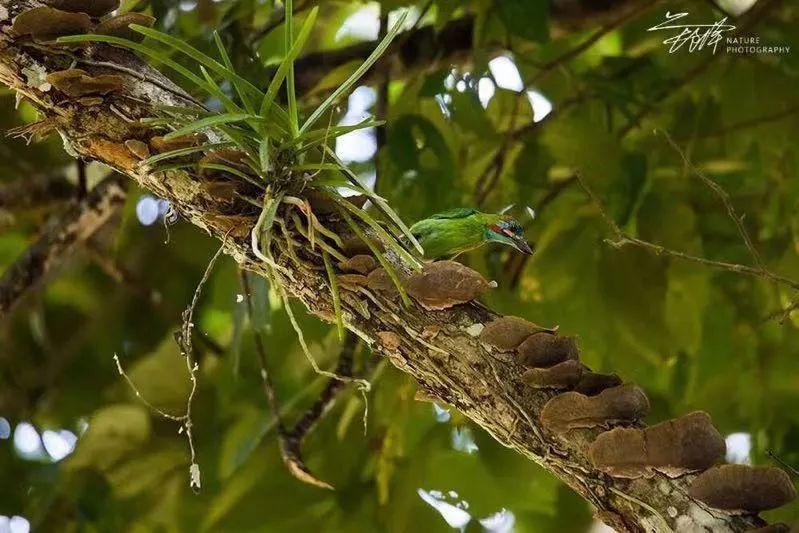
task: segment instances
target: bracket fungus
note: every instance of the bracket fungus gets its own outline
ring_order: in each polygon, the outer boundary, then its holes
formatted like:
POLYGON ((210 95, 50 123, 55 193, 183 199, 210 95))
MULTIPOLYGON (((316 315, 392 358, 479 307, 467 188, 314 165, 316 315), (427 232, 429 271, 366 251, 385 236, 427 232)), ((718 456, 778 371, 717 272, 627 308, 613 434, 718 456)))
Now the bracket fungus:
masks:
POLYGON ((607 374, 597 373, 589 371, 584 371, 578 383, 574 386, 574 391, 578 392, 587 396, 593 396, 607 389, 621 385, 622 381, 618 375, 614 374, 607 374))
POLYGON ((364 254, 358 254, 342 262, 338 265, 343 272, 367 275, 377 267, 377 261, 373 256, 364 254))
POLYGON ((547 368, 531 368, 524 372, 522 379, 526 384, 534 388, 571 389, 578 383, 583 373, 584 368, 578 361, 572 360, 568 360, 547 368))
POLYGON ((137 157, 142 160, 148 158, 150 154, 149 146, 145 143, 139 140, 134 139, 130 139, 125 141, 125 145, 131 153, 132 153, 137 157))
POLYGON ((483 294, 491 286, 478 272, 455 261, 444 260, 425 264, 421 272, 414 273, 407 277, 404 283, 408 293, 424 308, 428 310, 441 310, 471 301, 483 294))
POLYGON ((144 39, 144 35, 133 30, 129 26, 132 24, 148 27, 152 27, 157 19, 144 13, 130 12, 109 18, 103 21, 94 29, 94 33, 105 35, 115 36, 137 42, 144 39))
POLYGON ((12 27, 15 33, 19 35, 29 35, 38 39, 42 38, 49 39, 72 34, 86 33, 92 28, 91 18, 84 12, 69 12, 51 7, 41 6, 24 11, 15 18, 12 27))
POLYGON ((695 478, 689 489, 689 496, 715 509, 744 513, 755 513, 776 508, 788 503, 796 497, 796 491, 788 475, 782 469, 771 467, 757 467, 735 464, 716 466, 706 471, 695 478))
POLYGON ((625 422, 629 423, 637 421, 649 412, 649 402, 644 392, 637 386, 633 384, 626 384, 608 389, 595 396, 588 396, 572 391, 558 395, 548 401, 544 406, 541 412, 540 417, 542 424, 545 428, 559 434, 565 433, 572 429, 596 427, 625 422))
POLYGON ((47 81, 58 90, 71 98, 79 98, 90 95, 105 95, 118 90, 122 88, 124 84, 124 78, 117 75, 107 75, 91 76, 87 72, 80 69, 68 69, 51 73, 47 77, 47 81))
POLYGON ((567 360, 577 360, 579 352, 575 337, 565 336, 560 336, 547 332, 541 332, 528 337, 516 350, 518 362, 524 366, 533 367, 549 367, 567 360))
POLYGON ((518 347, 525 339, 536 333, 547 331, 553 331, 539 326, 522 318, 514 316, 504 316, 496 319, 486 324, 480 336, 481 341, 494 347, 502 351, 511 351, 518 347))
POLYGON ((120 0, 45 0, 45 3, 50 6, 65 11, 72 12, 85 13, 94 17, 99 17, 118 9, 120 4, 120 0))
POLYGON ((707 469, 717 462, 724 455, 726 448, 724 439, 714 427, 708 414, 704 412, 698 411, 642 429, 634 428, 617 428, 599 435, 589 447, 588 456, 595 467, 615 477, 629 478, 650 477, 657 471, 673 477, 679 476, 689 472, 707 469))
POLYGON ((377 268, 368 274, 367 279, 367 287, 372 290, 388 297, 394 298, 399 295, 397 289, 386 270, 382 268, 377 268))

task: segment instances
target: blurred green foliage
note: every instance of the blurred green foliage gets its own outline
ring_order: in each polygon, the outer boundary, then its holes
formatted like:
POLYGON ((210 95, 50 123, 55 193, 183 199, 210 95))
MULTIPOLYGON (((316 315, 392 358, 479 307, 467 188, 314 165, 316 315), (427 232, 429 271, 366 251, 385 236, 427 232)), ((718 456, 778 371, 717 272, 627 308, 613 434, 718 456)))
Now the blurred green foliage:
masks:
MULTIPOLYGON (((610 235, 598 212, 570 177, 578 167, 614 219, 627 232, 663 246, 712 259, 750 264, 752 259, 718 198, 685 169, 679 156, 653 128, 668 130, 698 167, 712 175, 730 195, 766 264, 780 274, 799 280, 799 92, 799 55, 738 56, 707 50, 668 54, 660 35, 645 30, 663 19, 665 6, 630 19, 566 62, 556 60, 593 35, 602 19, 562 23, 543 1, 436 0, 415 6, 436 29, 467 15, 476 20, 469 60, 390 81, 386 143, 374 158, 352 164, 361 175, 377 172, 380 192, 407 222, 461 204, 496 211, 510 204, 537 209, 527 233, 538 249, 533 260, 522 265, 509 249, 485 248, 462 259, 500 283, 487 302, 501 313, 523 316, 580 337, 585 362, 599 370, 614 371, 644 387, 653 403, 652 422, 697 409, 708 411, 723 434, 750 433, 752 462, 768 463, 768 450, 799 466, 799 312, 782 324, 766 318, 797 297, 782 286, 629 248, 615 249, 604 242, 610 235), (484 108, 477 87, 494 85, 489 64, 499 45, 514 62, 526 87, 550 100, 555 110, 535 124, 528 94, 498 87, 484 108)), ((182 221, 172 228, 168 244, 162 225, 142 226, 134 213, 143 191, 133 190, 120 220, 92 242, 93 253, 79 253, 0 326, 0 412, 12 425, 29 420, 39 431, 68 429, 80 435, 75 452, 55 463, 41 450, 25 457, 14 449, 13 439, 0 441, 0 514, 27 516, 36 531, 372 531, 449 530, 445 520, 417 494, 419 489, 458 493, 449 500, 469 502, 470 530, 481 530, 477 520, 506 508, 515 515, 516 531, 586 531, 592 521, 587 504, 539 467, 500 445, 457 413, 439 423, 430 404, 413 402, 413 382, 360 346, 355 366, 373 381, 367 436, 360 427, 361 398, 349 389, 303 447, 309 468, 336 487, 332 493, 298 483, 282 465, 264 398, 235 264, 222 260, 208 284, 196 314, 198 330, 211 342, 195 341, 201 358, 193 427, 204 484, 199 496, 189 491, 187 443, 174 424, 151 413, 119 377, 112 356, 116 352, 145 397, 162 410, 180 413, 190 384, 172 335, 217 244, 182 221), (469 453, 453 448, 454 431, 469 427, 479 450, 469 453), (108 275, 113 267, 126 273, 123 283, 108 275)), ((146 10, 159 17, 158 27, 212 54, 211 28, 219 30, 238 71, 256 82, 282 57, 280 6, 257 0, 126 0, 123 9, 146 10)), ((260 281, 255 288, 256 326, 263 329, 279 396, 289 421, 299 416, 324 385, 309 369, 278 298, 260 281)), ((38 174, 67 173, 74 181, 76 170, 57 137, 29 146, 7 137, 0 141, 0 186, 38 174)), ((364 38, 344 32, 355 15, 368 19, 402 4, 324 1, 307 52, 340 48, 364 38)), ((0 266, 8 265, 25 249, 52 210, 32 209, 5 217, 0 236, 0 266)), ((764 41, 793 46, 799 44, 797 5, 782 5, 751 31, 764 41)), ((301 320, 315 357, 326 367, 334 366, 340 344, 333 327, 302 315, 301 320)), ((0 111, 2 130, 36 120, 31 108, 4 91, 0 111)), ((671 2, 666 7, 705 22, 722 18, 708 3, 671 2)), ((307 98, 312 102, 352 71, 351 66, 332 69, 307 98)), ((791 506, 769 514, 772 519, 799 521, 799 507, 791 506)), ((299 21, 313 3, 297 1, 299 21)), ((91 167, 93 180, 104 171, 91 167)))

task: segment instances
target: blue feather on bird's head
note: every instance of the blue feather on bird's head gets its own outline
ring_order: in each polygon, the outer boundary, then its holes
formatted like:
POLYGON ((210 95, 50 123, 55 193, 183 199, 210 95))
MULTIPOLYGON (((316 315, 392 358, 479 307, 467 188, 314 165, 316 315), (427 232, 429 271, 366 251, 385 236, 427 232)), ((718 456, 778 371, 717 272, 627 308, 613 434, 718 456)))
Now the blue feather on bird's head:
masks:
POLYGON ((527 242, 524 236, 524 227, 515 219, 506 215, 494 215, 491 220, 487 220, 486 229, 486 240, 509 245, 526 254, 532 254, 533 250, 527 242))

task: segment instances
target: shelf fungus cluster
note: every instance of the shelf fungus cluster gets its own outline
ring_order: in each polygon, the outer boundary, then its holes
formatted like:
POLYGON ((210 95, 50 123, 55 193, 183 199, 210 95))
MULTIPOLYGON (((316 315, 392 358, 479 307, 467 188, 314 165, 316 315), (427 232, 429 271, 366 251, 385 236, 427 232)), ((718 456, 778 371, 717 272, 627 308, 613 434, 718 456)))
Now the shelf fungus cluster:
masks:
POLYGON ((599 435, 589 448, 589 457, 594 466, 616 477, 634 478, 653 475, 655 470, 673 477, 709 468, 722 458, 725 452, 725 441, 713 425, 709 415, 703 412, 694 412, 644 428, 617 428, 599 435))
POLYGON ((541 327, 522 318, 507 316, 486 323, 479 340, 495 349, 510 354, 525 370, 521 377, 522 382, 534 389, 547 389, 559 392, 546 402, 540 413, 540 420, 543 427, 558 437, 566 437, 571 430, 604 428, 587 447, 587 457, 593 467, 615 478, 649 478, 659 474, 675 477, 699 473, 690 485, 689 493, 692 498, 711 508, 727 512, 752 514, 784 505, 795 497, 794 487, 787 475, 778 468, 737 465, 714 466, 725 456, 726 447, 724 439, 705 412, 697 411, 647 427, 639 422, 649 413, 649 402, 643 390, 633 384, 623 384, 617 375, 592 372, 579 361, 579 351, 574 338, 557 335, 556 330, 541 327))

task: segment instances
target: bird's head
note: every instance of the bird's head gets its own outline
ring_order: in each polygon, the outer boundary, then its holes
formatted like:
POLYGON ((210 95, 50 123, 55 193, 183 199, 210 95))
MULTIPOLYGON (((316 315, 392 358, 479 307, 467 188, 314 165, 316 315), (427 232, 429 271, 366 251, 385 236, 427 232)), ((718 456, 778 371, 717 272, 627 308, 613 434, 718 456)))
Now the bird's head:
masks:
POLYGON ((521 252, 529 255, 534 252, 524 237, 522 225, 512 217, 505 215, 492 215, 486 222, 486 238, 488 241, 497 242, 511 246, 521 252))

